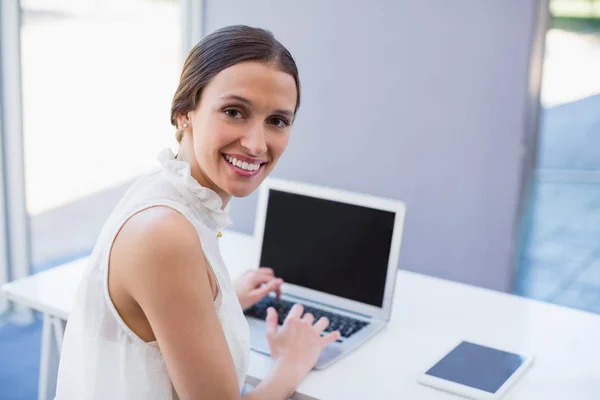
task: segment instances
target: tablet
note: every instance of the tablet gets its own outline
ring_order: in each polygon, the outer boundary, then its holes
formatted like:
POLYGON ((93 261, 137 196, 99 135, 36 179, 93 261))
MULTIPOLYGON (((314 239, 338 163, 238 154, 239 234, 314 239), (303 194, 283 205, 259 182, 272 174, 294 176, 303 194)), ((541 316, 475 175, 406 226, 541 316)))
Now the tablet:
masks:
POLYGON ((418 381, 422 384, 452 393, 476 400, 498 400, 502 395, 523 373, 532 362, 532 357, 485 346, 466 341, 462 341, 423 373, 419 376, 418 381))

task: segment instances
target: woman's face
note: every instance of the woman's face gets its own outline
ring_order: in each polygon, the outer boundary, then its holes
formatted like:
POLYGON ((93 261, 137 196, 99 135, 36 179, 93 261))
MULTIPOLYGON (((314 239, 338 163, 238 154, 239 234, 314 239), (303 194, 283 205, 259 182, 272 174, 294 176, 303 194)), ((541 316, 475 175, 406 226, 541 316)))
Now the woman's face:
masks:
POLYGON ((191 137, 195 160, 189 160, 192 168, 192 174, 201 184, 214 190, 227 202, 231 196, 244 197, 253 192, 272 171, 287 146, 297 98, 296 84, 292 76, 273 67, 259 62, 242 62, 226 69, 217 74, 204 89, 197 108, 178 120, 180 128, 185 121, 188 125, 185 136, 191 137))

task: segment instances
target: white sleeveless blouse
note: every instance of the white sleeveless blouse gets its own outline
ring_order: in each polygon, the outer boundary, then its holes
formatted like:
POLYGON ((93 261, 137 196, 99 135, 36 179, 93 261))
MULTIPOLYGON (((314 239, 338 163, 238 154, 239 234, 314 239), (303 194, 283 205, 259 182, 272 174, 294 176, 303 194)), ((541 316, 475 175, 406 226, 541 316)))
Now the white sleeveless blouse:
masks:
POLYGON ((171 149, 165 149, 159 155, 159 160, 163 167, 162 171, 140 179, 135 182, 115 209, 102 230, 80 284, 72 312, 68 320, 61 352, 56 395, 57 400, 178 400, 171 382, 157 342, 144 342, 121 319, 109 296, 107 281, 109 254, 114 240, 122 225, 135 214, 146 208, 160 205, 170 207, 186 217, 197 230, 204 252, 218 283, 218 294, 214 304, 233 359, 241 392, 245 379, 250 350, 248 325, 240 306, 229 275, 219 250, 218 232, 231 224, 227 209, 221 211, 222 201, 215 192, 202 186, 191 176, 189 164, 175 159, 171 149))

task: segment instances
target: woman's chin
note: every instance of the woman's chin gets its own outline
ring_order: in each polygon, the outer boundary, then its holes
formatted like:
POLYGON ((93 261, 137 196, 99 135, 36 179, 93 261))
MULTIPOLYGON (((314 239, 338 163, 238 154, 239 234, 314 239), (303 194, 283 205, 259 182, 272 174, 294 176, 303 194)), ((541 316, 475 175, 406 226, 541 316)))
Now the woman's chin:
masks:
POLYGON ((227 191, 232 197, 234 197, 241 198, 246 197, 253 193, 257 188, 258 187, 257 185, 243 184, 242 185, 238 184, 233 184, 235 185, 230 185, 230 186, 227 191))

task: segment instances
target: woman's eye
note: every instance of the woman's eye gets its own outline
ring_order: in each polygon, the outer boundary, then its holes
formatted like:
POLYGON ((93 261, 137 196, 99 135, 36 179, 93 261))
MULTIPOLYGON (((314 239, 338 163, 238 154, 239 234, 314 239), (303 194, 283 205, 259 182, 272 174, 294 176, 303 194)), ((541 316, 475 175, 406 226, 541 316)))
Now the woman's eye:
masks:
POLYGON ((271 123, 279 128, 283 128, 289 125, 287 121, 281 118, 275 117, 270 120, 271 123))
POLYGON ((226 115, 227 115, 232 118, 241 118, 241 114, 238 110, 234 109, 229 109, 224 111, 226 115))

